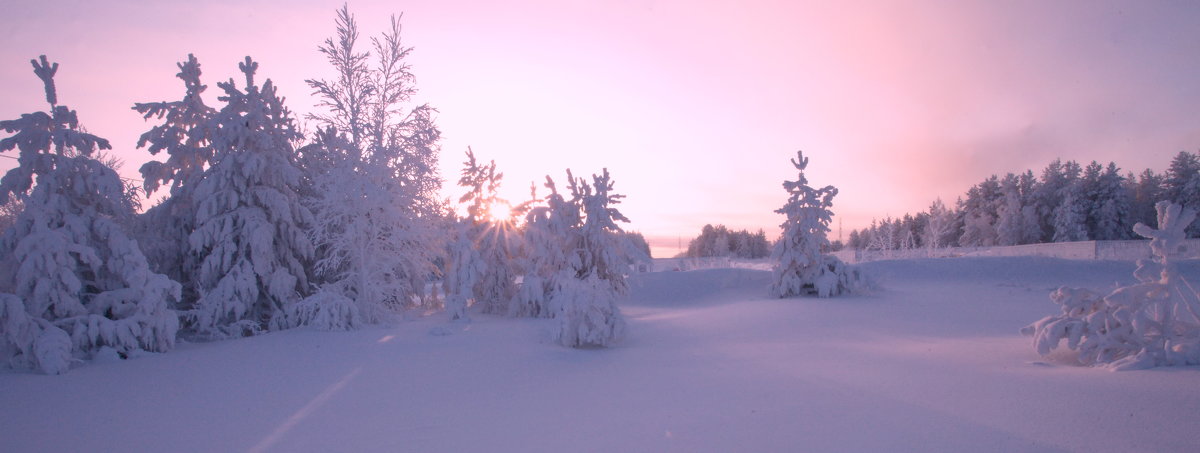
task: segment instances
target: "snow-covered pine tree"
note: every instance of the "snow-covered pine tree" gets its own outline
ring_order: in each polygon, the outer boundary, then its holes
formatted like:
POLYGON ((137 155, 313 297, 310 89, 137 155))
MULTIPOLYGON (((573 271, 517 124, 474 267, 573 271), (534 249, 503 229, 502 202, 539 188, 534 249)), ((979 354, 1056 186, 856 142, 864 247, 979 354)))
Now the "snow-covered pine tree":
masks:
POLYGON ((1109 367, 1114 370, 1138 369, 1166 365, 1200 365, 1200 296, 1178 271, 1175 262, 1185 257, 1185 229, 1196 217, 1196 211, 1167 201, 1162 201, 1156 205, 1159 229, 1154 229, 1140 223, 1133 227, 1136 233, 1151 240, 1150 246, 1155 258, 1151 260, 1139 260, 1134 276, 1141 283, 1116 289, 1106 296, 1087 289, 1062 287, 1051 294, 1051 299, 1062 306, 1062 313, 1044 318, 1022 329, 1022 333, 1033 337, 1037 352, 1045 356, 1061 345, 1062 340, 1067 340, 1067 348, 1078 352, 1077 360, 1083 364, 1109 367))
POLYGON ((154 193, 160 186, 168 185, 171 195, 139 217, 137 229, 141 244, 153 268, 182 283, 184 295, 181 303, 188 304, 197 299, 190 278, 195 272, 196 262, 188 252, 187 239, 195 227, 195 205, 193 191, 213 157, 209 119, 217 112, 205 104, 201 96, 208 87, 200 82, 201 71, 200 65, 194 55, 189 54, 187 61, 176 64, 180 71, 176 76, 184 82, 185 92, 183 99, 176 101, 137 103, 132 107, 146 119, 157 119, 163 122, 140 136, 137 147, 145 147, 152 154, 167 153, 166 162, 149 161, 140 168, 146 193, 154 193))
POLYGON ((1038 242, 1048 242, 1053 240, 1054 234, 1054 218, 1058 207, 1061 203, 1063 193, 1062 189, 1069 183, 1068 176, 1064 171, 1065 167, 1061 159, 1055 159, 1042 171, 1039 183, 1032 194, 1033 204, 1036 208, 1040 233, 1038 242))
POLYGON ((962 246, 975 247, 984 247, 996 245, 998 237, 996 233, 996 227, 999 209, 1003 202, 1004 196, 998 176, 993 175, 968 190, 967 197, 960 208, 964 221, 962 234, 958 241, 962 246))
MULTIPOLYGON (((573 260, 580 245, 579 232, 582 226, 582 215, 578 198, 573 197, 569 199, 560 194, 553 179, 547 175, 545 186, 549 191, 544 206, 533 206, 526 215, 523 232, 524 260, 522 282, 510 306, 509 316, 550 318, 557 316, 560 308, 551 304, 561 287, 564 279, 575 278, 573 260)), ((573 179, 568 170, 568 180, 573 179)))
POLYGON ((289 114, 270 79, 260 86, 253 81, 258 65, 248 57, 238 66, 245 76, 245 88, 240 90, 232 79, 218 84, 225 94, 218 99, 226 103, 210 120, 214 150, 213 163, 196 186, 194 196, 197 201, 196 228, 189 238, 190 251, 200 260, 194 281, 199 297, 193 309, 185 313, 190 328, 201 334, 219 337, 255 334, 265 330, 285 328, 288 324, 286 314, 292 305, 309 294, 309 267, 313 257, 313 245, 305 230, 313 221, 310 211, 303 205, 297 192, 301 175, 294 163, 293 141, 299 138, 289 114))
POLYGON ((1156 220, 1156 212, 1155 205, 1158 200, 1167 199, 1163 187, 1163 177, 1147 168, 1135 178, 1131 174, 1128 180, 1131 199, 1131 215, 1134 223, 1155 224, 1156 220))
POLYGON ((628 258, 624 255, 627 249, 622 243, 621 230, 617 222, 630 222, 615 206, 624 196, 613 192, 614 184, 606 168, 601 175, 593 175, 591 184, 582 178, 574 179, 568 171, 571 192, 584 217, 569 257, 573 275, 568 278, 557 278, 557 289, 550 302, 556 307, 559 326, 556 338, 560 345, 578 348, 608 347, 621 340, 625 334, 626 323, 616 304, 628 291, 625 275, 628 271, 628 258))
POLYGON ((142 351, 166 351, 173 347, 179 324, 178 316, 167 306, 180 295, 180 285, 161 274, 152 273, 136 242, 121 229, 121 222, 133 215, 133 206, 117 173, 91 156, 98 150, 111 148, 106 140, 82 131, 75 111, 59 104, 53 78, 58 68, 43 56, 33 61, 34 71, 43 82, 50 111, 22 115, 18 120, 0 121, 0 128, 12 135, 0 141, 0 152, 19 149, 19 166, 0 179, 0 202, 17 196, 26 206, 0 240, 0 269, 7 275, 0 275, 0 293, 0 358, 20 366, 31 366, 49 374, 64 373, 73 359, 87 359, 103 348, 111 348, 124 357, 142 351))
POLYGON ((449 246, 446 270, 443 282, 445 298, 445 309, 451 321, 460 320, 469 320, 468 308, 474 302, 474 289, 484 272, 484 264, 475 247, 473 230, 470 225, 464 222, 456 222, 449 246))
MULTIPOLYGON (((1192 153, 1182 150, 1172 161, 1167 169, 1163 183, 1167 199, 1181 205, 1194 209, 1200 209, 1200 153, 1192 153)), ((1200 224, 1193 224, 1187 229, 1188 237, 1200 237, 1200 224)))
POLYGON ((1077 195, 1078 190, 1072 185, 1064 189, 1064 194, 1059 205, 1055 210, 1053 242, 1067 242, 1088 240, 1085 222, 1085 208, 1077 195))
POLYGON ((838 190, 832 186, 826 186, 820 189, 810 187, 804 173, 809 161, 799 150, 796 159, 790 160, 799 173, 797 181, 784 181, 783 187, 790 194, 787 203, 775 212, 787 216, 782 226, 783 232, 775 247, 772 257, 774 264, 770 294, 779 298, 813 294, 823 298, 852 292, 862 286, 863 280, 859 271, 831 255, 822 255, 821 249, 828 246, 827 235, 832 216, 832 200, 838 190))
POLYGON ((497 172, 494 160, 483 166, 477 162, 472 150, 468 149, 459 184, 468 190, 458 201, 467 204, 467 215, 464 221, 468 223, 473 231, 476 250, 483 261, 483 272, 475 286, 473 297, 485 313, 502 314, 509 313, 508 305, 517 291, 514 254, 520 239, 509 219, 497 219, 498 206, 508 204, 496 194, 504 174, 497 172))
POLYGON ((1116 240, 1131 239, 1130 233, 1133 223, 1131 219, 1131 205, 1130 194, 1126 191, 1124 186, 1125 180, 1114 163, 1110 163, 1102 172, 1098 172, 1097 179, 1089 194, 1090 202, 1088 216, 1093 229, 1089 236, 1096 240, 1116 240))

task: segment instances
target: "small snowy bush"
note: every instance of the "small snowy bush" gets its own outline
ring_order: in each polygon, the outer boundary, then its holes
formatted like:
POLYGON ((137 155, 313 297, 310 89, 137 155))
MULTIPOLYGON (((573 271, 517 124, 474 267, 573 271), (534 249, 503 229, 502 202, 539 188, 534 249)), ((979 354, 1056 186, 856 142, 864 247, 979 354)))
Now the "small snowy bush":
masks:
POLYGON ((866 284, 860 270, 831 255, 821 255, 821 249, 829 245, 826 236, 833 213, 830 208, 837 189, 831 185, 817 190, 810 187, 804 174, 809 160, 799 152, 792 163, 799 172, 798 181, 785 181, 783 185, 790 195, 788 202, 776 212, 788 217, 782 225, 783 234, 776 245, 772 257, 775 263, 770 291, 773 296, 782 298, 803 295, 815 295, 819 297, 831 297, 859 290, 866 284))
POLYGON ((333 331, 354 330, 362 327, 365 323, 358 306, 355 301, 345 296, 340 291, 322 290, 286 308, 287 321, 290 326, 306 326, 322 330, 333 331))
POLYGON ((1134 275, 1140 283, 1116 289, 1106 296, 1086 289, 1062 287, 1051 294, 1051 299, 1062 307, 1062 313, 1044 318, 1022 329, 1022 333, 1033 337, 1035 347, 1040 355, 1047 355, 1067 340, 1067 348, 1077 352, 1079 362, 1086 365, 1104 366, 1114 370, 1142 369, 1157 366, 1200 364, 1200 296, 1178 272, 1173 261, 1182 257, 1186 229, 1196 217, 1196 212, 1163 200, 1156 205, 1160 229, 1155 230, 1140 223, 1133 228, 1136 233, 1151 239, 1150 246, 1155 256, 1153 260, 1140 260, 1134 275))
POLYGON ((593 275, 583 279, 565 278, 560 280, 560 290, 556 292, 551 304, 559 308, 559 329, 556 336, 558 342, 565 346, 577 348, 588 348, 609 347, 624 337, 626 326, 624 319, 616 305, 616 295, 611 290, 610 283, 593 275))

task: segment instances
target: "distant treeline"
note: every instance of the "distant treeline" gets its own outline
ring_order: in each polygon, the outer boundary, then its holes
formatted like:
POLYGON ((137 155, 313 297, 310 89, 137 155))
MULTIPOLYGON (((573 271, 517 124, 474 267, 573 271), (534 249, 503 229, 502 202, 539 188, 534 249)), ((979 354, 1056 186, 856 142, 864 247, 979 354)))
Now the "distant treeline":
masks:
MULTIPOLYGON (((1136 238, 1131 228, 1139 222, 1152 226, 1157 225, 1155 202, 1169 200, 1193 208, 1200 208, 1200 155, 1184 151, 1175 156, 1165 174, 1147 169, 1136 175, 1131 172, 1122 175, 1116 164, 1111 162, 1106 166, 1094 161, 1085 167, 1074 161, 1053 160, 1037 178, 1032 170, 1020 174, 994 175, 971 187, 951 208, 938 199, 926 211, 872 222, 871 227, 852 231, 846 246, 858 249, 903 249, 927 247, 1017 245, 1021 244, 1094 240, 1119 240, 1136 238)), ((1188 230, 1189 237, 1200 237, 1200 230, 1194 226, 1188 230)))
POLYGON ((693 258, 704 257, 729 257, 749 259, 767 258, 770 254, 771 244, 766 237, 765 232, 761 229, 754 233, 744 230, 732 231, 723 225, 714 226, 710 224, 704 226, 700 235, 690 241, 684 256, 693 258))

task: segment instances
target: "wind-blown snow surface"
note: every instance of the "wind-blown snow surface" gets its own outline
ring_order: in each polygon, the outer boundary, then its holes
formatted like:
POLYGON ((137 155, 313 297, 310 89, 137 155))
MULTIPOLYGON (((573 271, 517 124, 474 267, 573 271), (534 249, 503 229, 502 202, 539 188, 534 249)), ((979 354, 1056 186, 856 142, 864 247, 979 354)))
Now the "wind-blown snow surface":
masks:
MULTIPOLYGON (((552 343, 553 321, 475 316, 470 324, 447 324, 443 313, 385 328, 348 332, 284 331, 252 338, 182 346, 170 353, 78 366, 65 376, 51 376, 13 371, 0 371, 0 451, 248 451, 252 452, 335 451, 973 451, 1200 451, 1200 367, 1168 368, 1116 373, 1042 360, 1017 329, 1056 310, 1046 295, 1059 284, 1105 289, 1132 281, 1133 263, 1072 261, 1037 258, 967 258, 879 262, 865 265, 885 286, 873 295, 824 299, 767 299, 768 272, 735 268, 643 274, 631 278, 631 298, 621 306, 629 319, 629 337, 618 348, 574 351, 552 343)), ((1184 263, 1183 275, 1200 282, 1200 265, 1184 263)))

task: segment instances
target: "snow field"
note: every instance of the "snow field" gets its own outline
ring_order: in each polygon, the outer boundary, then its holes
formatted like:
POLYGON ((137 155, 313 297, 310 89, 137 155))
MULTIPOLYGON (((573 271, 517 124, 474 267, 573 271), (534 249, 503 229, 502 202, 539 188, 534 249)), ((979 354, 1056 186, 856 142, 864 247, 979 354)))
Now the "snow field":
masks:
MULTIPOLYGON (((1056 310, 1046 295, 1059 285, 1107 288, 1132 282, 1133 263, 1021 258, 880 261, 863 266, 885 285, 874 294, 828 299, 772 299, 765 296, 771 273, 737 268, 639 274, 630 279, 630 297, 621 305, 629 323, 629 336, 616 348, 576 351, 553 343, 555 321, 474 315, 471 323, 447 323, 442 313, 389 326, 348 332, 283 331, 242 339, 201 344, 182 344, 170 353, 78 366, 66 375, 46 376, 30 371, 4 371, 0 380, 0 451, 524 451, 985 451, 1198 451, 1199 369, 1182 367, 1115 373, 1041 359, 1017 329, 1056 310)), ((1200 265, 1188 262, 1180 267, 1185 276, 1200 275, 1200 265)))

